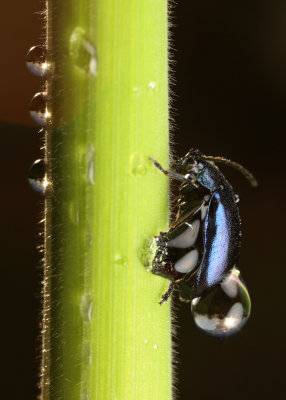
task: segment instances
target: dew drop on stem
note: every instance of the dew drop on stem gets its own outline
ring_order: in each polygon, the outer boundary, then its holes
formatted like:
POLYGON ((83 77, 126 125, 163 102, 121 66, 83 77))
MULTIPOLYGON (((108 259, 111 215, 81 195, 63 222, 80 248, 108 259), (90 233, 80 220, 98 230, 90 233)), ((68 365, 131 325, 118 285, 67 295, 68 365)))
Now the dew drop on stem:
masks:
POLYGON ((90 76, 96 76, 98 67, 97 52, 95 47, 91 39, 85 31, 85 30, 77 26, 72 33, 70 37, 69 46, 69 50, 70 56, 76 68, 90 76))
POLYGON ((34 121, 40 125, 45 126, 50 116, 48 111, 47 108, 47 93, 45 92, 37 92, 32 99, 30 107, 30 114, 34 121))
POLYGON ((42 194, 45 194, 48 183, 46 175, 46 168, 44 160, 40 159, 39 159, 34 162, 30 168, 29 173, 28 181, 33 190, 42 194))
POLYGON ((37 76, 43 77, 47 74, 48 66, 46 60, 46 51, 45 47, 38 45, 31 47, 27 54, 26 59, 26 64, 28 68, 31 73, 37 76))

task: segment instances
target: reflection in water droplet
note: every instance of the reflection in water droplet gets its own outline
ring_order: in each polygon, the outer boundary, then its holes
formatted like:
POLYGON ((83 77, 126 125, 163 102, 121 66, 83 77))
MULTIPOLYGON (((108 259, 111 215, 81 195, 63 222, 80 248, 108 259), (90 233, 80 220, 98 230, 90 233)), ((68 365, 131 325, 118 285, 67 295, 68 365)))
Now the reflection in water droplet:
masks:
POLYGON ((44 194, 48 185, 48 183, 46 175, 46 169, 44 160, 38 159, 32 165, 29 171, 29 175, 28 179, 29 183, 33 189, 34 190, 42 194, 44 194))
POLYGON ((71 56, 77 68, 78 68, 86 74, 93 76, 97 76, 97 54, 96 49, 93 43, 86 33, 84 29, 78 27, 74 29, 74 30, 70 37, 69 50, 71 56))
POLYGON ((26 64, 30 72, 37 76, 41 76, 42 77, 46 75, 48 67, 46 60, 46 50, 43 46, 38 45, 36 46, 31 47, 27 54, 26 60, 26 64))
POLYGON ((235 203, 239 203, 240 200, 239 195, 235 194, 234 197, 235 203))
POLYGON ((47 109, 47 96, 46 92, 38 92, 40 93, 36 93, 32 99, 30 107, 30 114, 34 121, 39 124, 45 126, 50 115, 47 109))
POLYGON ((191 307, 193 315, 196 325, 208 334, 217 337, 228 337, 236 334, 244 325, 250 316, 251 304, 249 294, 245 285, 240 276, 239 272, 234 268, 222 283, 204 295, 193 300, 191 307))
POLYGON ((145 175, 147 171, 146 161, 144 157, 138 153, 135 153, 130 156, 130 165, 131 173, 135 175, 145 175))
POLYGON ((114 259, 115 263, 120 266, 122 267, 127 265, 127 258, 123 256, 119 255, 116 255, 114 259))
POLYGON ((92 317, 93 306, 93 302, 91 296, 89 295, 83 295, 82 298, 82 311, 83 319, 86 321, 91 321, 92 317))
POLYGON ((155 82, 150 82, 148 86, 148 87, 150 91, 154 90, 156 86, 155 82))
POLYGON ((158 348, 157 344, 154 345, 154 350, 157 350, 158 348))

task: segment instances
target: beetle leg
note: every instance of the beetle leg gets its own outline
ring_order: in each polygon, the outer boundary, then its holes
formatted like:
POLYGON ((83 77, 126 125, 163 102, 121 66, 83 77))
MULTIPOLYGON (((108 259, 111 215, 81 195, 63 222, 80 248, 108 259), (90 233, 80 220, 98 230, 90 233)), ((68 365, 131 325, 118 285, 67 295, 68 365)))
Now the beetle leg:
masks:
POLYGON ((188 173, 188 176, 183 175, 176 172, 177 171, 166 170, 155 160, 150 157, 149 156, 149 160, 152 161, 154 166, 159 169, 162 173, 171 178, 179 180, 185 182, 189 183, 193 183, 193 179, 188 173))
POLYGON ((161 305, 168 300, 170 296, 173 291, 175 283, 175 281, 173 280, 171 280, 169 286, 167 290, 161 297, 161 301, 158 303, 161 305))

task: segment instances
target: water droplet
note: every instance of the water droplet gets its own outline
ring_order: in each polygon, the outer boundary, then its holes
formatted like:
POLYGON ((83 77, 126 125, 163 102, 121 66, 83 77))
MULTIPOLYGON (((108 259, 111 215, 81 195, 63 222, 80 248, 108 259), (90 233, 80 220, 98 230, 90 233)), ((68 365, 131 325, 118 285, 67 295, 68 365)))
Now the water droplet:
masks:
POLYGON ((30 72, 37 76, 41 76, 42 77, 46 75, 48 69, 48 65, 46 61, 46 50, 43 46, 38 45, 36 46, 31 47, 27 54, 26 59, 26 64, 30 72))
POLYGON ((30 107, 30 114, 34 121, 39 124, 45 126, 50 116, 50 115, 47 109, 47 96, 46 92, 38 92, 40 93, 36 93, 32 99, 30 107))
POLYGON ((86 321, 91 321, 92 317, 93 306, 93 302, 91 296, 89 295, 83 295, 82 298, 82 311, 83 319, 86 321))
POLYGON ((132 90, 133 93, 137 95, 140 95, 142 93, 142 89, 139 87, 133 87, 132 90))
POLYGON ((91 229, 91 228, 88 224, 85 230, 86 231, 85 238, 85 242, 88 247, 92 246, 93 242, 93 235, 91 229))
POLYGON ((127 265, 127 258, 123 256, 119 255, 116 255, 114 259, 114 262, 118 265, 122 267, 127 265))
POLYGON ((74 225, 78 225, 79 223, 79 209, 77 205, 74 201, 72 201, 69 206, 69 216, 71 221, 74 225))
POLYGON ((239 203, 240 200, 239 195, 235 194, 234 197, 235 203, 239 203))
POLYGON ((84 29, 78 27, 74 29, 74 30, 70 38, 69 48, 70 54, 77 68, 86 74, 93 76, 97 76, 97 54, 96 49, 93 43, 86 33, 84 29))
POLYGON ((92 350, 91 343, 89 342, 84 342, 83 345, 82 356, 84 361, 87 361, 90 365, 92 362, 92 350))
POLYGON ((217 337, 228 337, 236 334, 244 325, 250 316, 251 304, 249 294, 245 285, 241 278, 238 270, 233 269, 220 285, 219 285, 201 297, 195 298, 192 302, 191 308, 196 325, 208 334, 217 337))
POLYGON ((34 190, 42 194, 44 194, 48 185, 48 183, 46 175, 46 168, 44 160, 38 159, 32 165, 29 171, 29 177, 28 179, 29 183, 34 190))
POLYGON ((144 342, 146 344, 148 344, 149 340, 150 339, 145 339, 144 342))
POLYGON ((95 183, 94 179, 95 175, 95 154, 94 147, 92 146, 88 149, 87 153, 87 157, 88 169, 87 167, 88 182, 92 184, 93 186, 95 183))
POLYGON ((153 91, 154 90, 156 86, 155 82, 150 82, 148 86, 149 90, 149 91, 153 91))
POLYGON ((81 392, 80 396, 80 400, 90 400, 89 391, 88 393, 88 388, 83 388, 83 390, 81 392))
POLYGON ((146 270, 150 271, 150 268, 157 249, 157 247, 156 243, 154 239, 146 239, 143 243, 142 247, 139 248, 137 254, 139 259, 141 263, 146 269, 146 270))
POLYGON ((138 153, 135 153, 130 156, 130 165, 131 173, 135 175, 145 175, 147 171, 147 167, 146 163, 147 157, 146 160, 138 153))
POLYGON ((154 344, 154 350, 157 350, 158 348, 157 344, 154 344))

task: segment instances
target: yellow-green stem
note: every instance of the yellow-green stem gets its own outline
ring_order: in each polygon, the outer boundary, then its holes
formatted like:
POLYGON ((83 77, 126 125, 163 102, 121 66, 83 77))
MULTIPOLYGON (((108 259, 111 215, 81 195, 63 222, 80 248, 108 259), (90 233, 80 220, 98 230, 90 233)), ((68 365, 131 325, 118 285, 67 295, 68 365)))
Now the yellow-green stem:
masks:
POLYGON ((48 78, 48 111, 51 115, 46 144, 47 177, 48 183, 45 216, 46 220, 43 341, 42 400, 167 400, 171 398, 171 357, 170 304, 159 306, 158 301, 168 285, 167 281, 151 274, 145 264, 148 244, 153 236, 168 227, 168 180, 151 165, 148 156, 157 159, 166 167, 168 162, 167 0, 48 0, 47 25, 48 64, 50 71, 48 78))

